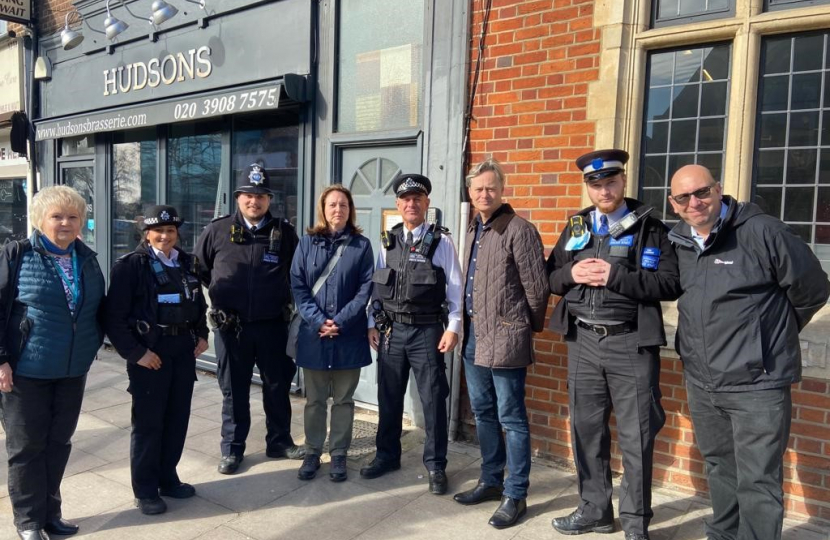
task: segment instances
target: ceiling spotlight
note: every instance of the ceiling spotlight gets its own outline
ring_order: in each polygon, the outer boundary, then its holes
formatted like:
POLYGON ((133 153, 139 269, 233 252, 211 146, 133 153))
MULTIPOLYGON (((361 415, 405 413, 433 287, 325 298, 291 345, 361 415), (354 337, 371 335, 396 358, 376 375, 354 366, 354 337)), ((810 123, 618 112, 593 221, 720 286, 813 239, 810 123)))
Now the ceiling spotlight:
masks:
POLYGON ((72 13, 76 14, 78 20, 81 20, 80 14, 76 11, 73 10, 66 14, 65 21, 65 27, 61 32, 61 43, 64 50, 70 50, 76 47, 84 40, 84 36, 79 32, 71 29, 69 25, 69 18, 72 13))
POLYGON ((109 7, 109 0, 107 0, 106 5, 107 17, 104 22, 106 35, 109 40, 112 40, 127 29, 129 25, 115 17, 111 13, 109 7))
POLYGON ((163 0, 156 0, 152 5, 152 16, 151 21, 158 26, 172 18, 178 13, 178 9, 163 0))

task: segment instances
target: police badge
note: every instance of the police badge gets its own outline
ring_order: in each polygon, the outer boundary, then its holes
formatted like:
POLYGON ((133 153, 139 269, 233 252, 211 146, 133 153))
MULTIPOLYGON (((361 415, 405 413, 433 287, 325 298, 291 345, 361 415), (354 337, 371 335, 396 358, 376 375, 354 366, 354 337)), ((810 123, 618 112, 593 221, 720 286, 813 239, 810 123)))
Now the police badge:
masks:
POLYGON ((257 165, 253 165, 250 172, 248 176, 250 183, 258 186, 262 184, 264 179, 261 167, 257 165))
POLYGON ((165 222, 170 220, 170 216, 168 212, 165 210, 166 211, 162 211, 159 216, 161 220, 165 222))

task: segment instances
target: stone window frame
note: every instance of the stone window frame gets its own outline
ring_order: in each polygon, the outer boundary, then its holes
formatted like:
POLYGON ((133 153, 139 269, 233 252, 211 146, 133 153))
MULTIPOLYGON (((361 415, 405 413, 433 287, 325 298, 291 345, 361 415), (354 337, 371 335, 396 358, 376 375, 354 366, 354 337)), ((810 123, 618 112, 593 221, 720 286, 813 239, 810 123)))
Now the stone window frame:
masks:
MULTIPOLYGON (((830 29, 830 4, 809 5, 765 12, 765 0, 735 0, 735 13, 729 17, 651 29, 651 2, 641 1, 595 0, 594 25, 601 35, 599 79, 589 84, 586 119, 595 123, 595 148, 619 147, 627 150, 633 157, 627 167, 627 196, 636 197, 638 192, 639 167, 638 158, 641 152, 647 57, 649 51, 727 42, 732 42, 731 82, 723 172, 723 191, 744 202, 751 198, 762 38, 771 35, 796 33, 830 29)), ((801 335, 804 375, 830 380, 830 304, 814 319, 801 335)), ((677 319, 674 303, 665 303, 664 314, 670 344, 661 353, 668 357, 675 356, 672 343, 677 319)), ((582 201, 586 207, 591 204, 583 189, 582 201)))

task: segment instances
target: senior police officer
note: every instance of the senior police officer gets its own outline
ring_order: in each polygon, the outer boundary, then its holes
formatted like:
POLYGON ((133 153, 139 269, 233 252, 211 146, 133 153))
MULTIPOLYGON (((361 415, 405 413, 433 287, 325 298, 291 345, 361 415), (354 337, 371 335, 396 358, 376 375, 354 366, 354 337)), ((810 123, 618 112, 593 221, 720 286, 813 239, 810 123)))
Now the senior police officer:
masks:
POLYGON ((426 435, 423 462, 429 474, 429 489, 432 494, 446 493, 447 481, 445 472, 448 437, 446 399, 450 393, 445 371, 444 354, 456 346, 461 323, 461 275, 456 251, 447 230, 425 221, 432 184, 427 177, 417 174, 401 174, 393 183, 397 208, 404 222, 384 233, 373 279, 375 286, 374 319, 370 321, 369 340, 372 347, 379 352, 379 425, 376 439, 377 453, 375 459, 359 472, 363 478, 374 478, 400 468, 402 421, 404 402, 410 368, 414 372, 426 424, 426 435), (444 303, 449 309, 445 330, 444 303))
POLYGON ((251 423, 249 396, 253 366, 257 365, 262 381, 263 403, 266 420, 266 453, 268 457, 302 459, 304 451, 294 443, 290 432, 291 412, 289 392, 297 367, 285 353, 287 338, 286 306, 290 303, 289 271, 298 240, 295 230, 287 220, 273 217, 269 210, 272 194, 267 171, 257 163, 244 170, 235 193, 237 209, 233 215, 217 218, 206 227, 198 240, 195 252, 201 263, 203 280, 208 286, 212 309, 211 318, 215 326, 215 339, 219 384, 223 394, 220 473, 232 474, 237 471, 243 459, 251 423))
POLYGON ((112 269, 107 302, 107 333, 116 350, 126 360, 132 398, 131 477, 136 503, 142 513, 150 515, 164 513, 168 506, 158 495, 182 499, 196 495, 193 486, 180 481, 176 468, 182 454, 187 433, 197 357, 207 349, 206 305, 194 258, 176 246, 179 228, 184 223, 173 206, 159 205, 149 208, 141 226, 145 238, 134 251, 118 259, 112 269))
POLYGON ((659 347, 666 344, 660 301, 675 299, 680 295, 677 262, 662 221, 649 215, 653 209, 624 196, 626 181, 624 166, 629 157, 625 151, 613 149, 592 152, 577 159, 576 164, 583 171, 588 196, 594 204, 571 217, 548 261, 552 293, 562 296, 551 319, 551 329, 564 335, 568 343, 568 383, 572 446, 577 469, 580 503, 572 514, 552 520, 554 529, 564 534, 609 533, 614 531, 610 461, 611 436, 608 423, 612 405, 616 415, 618 439, 623 456, 624 475, 621 484, 619 515, 626 540, 646 540, 652 515, 651 504, 652 461, 654 438, 665 422, 659 386, 659 347))

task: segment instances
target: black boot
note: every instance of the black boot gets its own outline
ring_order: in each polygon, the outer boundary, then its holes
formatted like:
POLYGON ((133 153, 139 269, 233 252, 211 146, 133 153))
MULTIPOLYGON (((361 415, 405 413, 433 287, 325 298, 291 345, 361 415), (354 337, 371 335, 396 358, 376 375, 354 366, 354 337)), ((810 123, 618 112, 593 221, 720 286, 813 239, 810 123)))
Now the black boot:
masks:
POLYGON ((503 491, 503 486, 489 486, 480 481, 475 487, 467 491, 458 493, 453 497, 455 501, 463 505, 475 505, 487 501, 497 501, 501 499, 503 491))
POLYGON ((501 529, 513 526, 520 518, 526 514, 527 508, 526 499, 513 499, 507 496, 503 496, 500 505, 489 521, 489 524, 497 529, 501 529))

